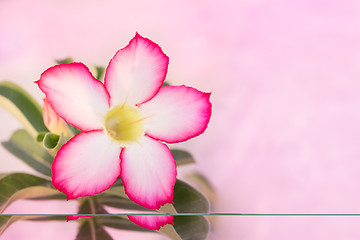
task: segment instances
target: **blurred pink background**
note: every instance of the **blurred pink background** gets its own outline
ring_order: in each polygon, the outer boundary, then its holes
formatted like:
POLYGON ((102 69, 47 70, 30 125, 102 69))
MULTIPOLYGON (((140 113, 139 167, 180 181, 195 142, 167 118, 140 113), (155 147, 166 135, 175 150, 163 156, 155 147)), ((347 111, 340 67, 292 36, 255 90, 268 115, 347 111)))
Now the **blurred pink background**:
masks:
MULTIPOLYGON (((276 0, 172 1, 159 0, 147 1, 108 1, 2 0, 0 4, 0 79, 14 81, 29 91, 41 102, 42 94, 33 83, 43 71, 53 64, 53 60, 71 56, 89 66, 95 64, 106 66, 117 50, 125 46, 136 32, 158 43, 171 59, 167 79, 172 85, 185 84, 212 93, 213 114, 208 130, 202 135, 176 147, 190 150, 198 163, 190 169, 179 169, 180 176, 191 170, 198 170, 208 177, 216 189, 217 197, 212 212, 316 212, 323 213, 360 212, 360 192, 358 188, 360 179, 360 3, 356 0, 333 1, 313 0, 276 0)), ((360 217, 232 217, 216 217, 210 239, 240 239, 245 240, 280 239, 360 239, 360 217)), ((3 234, 4 239, 44 240, 49 239, 73 239, 76 234, 77 223, 41 223, 17 222, 3 234)), ((77 207, 69 203, 51 202, 47 204, 16 202, 6 212, 71 212, 77 207)), ((31 169, 1 148, 0 153, 0 172, 19 171, 33 173, 31 169)), ((0 107, 2 123, 0 130, 0 141, 7 140, 13 131, 22 126, 9 114, 0 107)), ((165 239, 159 235, 133 233, 111 230, 110 234, 116 239, 165 239)))

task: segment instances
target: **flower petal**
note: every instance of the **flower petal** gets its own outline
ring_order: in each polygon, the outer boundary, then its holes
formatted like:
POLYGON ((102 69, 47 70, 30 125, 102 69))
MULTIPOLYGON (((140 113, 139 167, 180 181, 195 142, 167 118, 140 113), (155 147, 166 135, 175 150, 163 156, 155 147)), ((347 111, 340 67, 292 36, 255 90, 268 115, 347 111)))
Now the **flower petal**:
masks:
POLYGON ((124 185, 125 191, 129 198, 135 202, 145 207, 152 209, 157 209, 162 205, 168 203, 172 203, 173 197, 173 190, 176 180, 176 163, 168 147, 164 144, 145 136, 136 142, 124 148, 120 155, 121 163, 120 162, 121 172, 120 176, 124 185))
POLYGON ((66 222, 67 220, 67 222, 72 220, 76 220, 80 218, 88 217, 92 217, 95 215, 68 215, 66 216, 67 218, 66 222))
POLYGON ((142 227, 143 227, 150 230, 159 230, 160 228, 161 227, 166 225, 167 224, 173 224, 173 216, 171 215, 148 216, 136 215, 128 215, 129 220, 130 220, 142 227))
POLYGON ((190 87, 184 86, 167 86, 161 88, 158 94, 154 98, 140 106, 140 110, 145 118, 144 125, 147 135, 155 139, 171 143, 181 142, 199 135, 204 132, 207 127, 211 114, 211 104, 209 101, 210 93, 204 93, 190 87))
POLYGON ((138 33, 125 48, 119 50, 111 60, 107 68, 104 81, 107 90, 108 90, 111 97, 111 105, 120 105, 125 102, 130 105, 139 104, 147 101, 153 97, 159 90, 162 85, 166 75, 169 59, 162 51, 158 45, 146 38, 141 37, 138 33))
POLYGON ((54 66, 46 70, 41 76, 40 80, 36 82, 42 91, 46 94, 46 98, 53 108, 55 112, 67 122, 75 126, 84 131, 102 129, 103 117, 109 108, 109 96, 103 84, 92 76, 87 67, 81 63, 71 63, 69 64, 63 64, 54 66))
POLYGON ((83 196, 89 196, 97 194, 109 188, 118 178, 120 171, 119 157, 121 149, 118 144, 113 142, 112 139, 101 131, 93 131, 89 132, 83 132, 78 134, 65 144, 59 151, 52 165, 53 177, 53 186, 67 195, 68 199, 71 199, 83 196))

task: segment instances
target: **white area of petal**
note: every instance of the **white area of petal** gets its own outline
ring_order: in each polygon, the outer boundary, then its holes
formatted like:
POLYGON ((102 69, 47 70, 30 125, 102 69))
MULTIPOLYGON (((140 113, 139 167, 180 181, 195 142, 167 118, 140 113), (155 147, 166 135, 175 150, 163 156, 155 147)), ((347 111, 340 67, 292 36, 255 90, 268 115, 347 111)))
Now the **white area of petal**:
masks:
POLYGON ((63 192, 71 199, 83 196, 90 196, 101 192, 109 188, 118 178, 120 171, 120 161, 119 157, 121 149, 119 145, 111 140, 112 139, 101 131, 94 131, 80 133, 73 138, 61 148, 56 157, 52 166, 53 176, 53 185, 59 190, 63 192))
POLYGON ((139 109, 144 117, 145 118, 144 122, 145 132, 153 138, 170 143, 180 142, 196 136, 204 132, 207 127, 211 114, 211 104, 209 101, 210 94, 201 92, 193 88, 184 86, 167 86, 161 88, 157 95, 149 101, 141 105, 139 109))
POLYGON ((103 129, 103 119, 109 107, 109 96, 103 84, 92 76, 87 67, 81 63, 71 63, 69 64, 63 64, 52 67, 45 71, 41 76, 40 80, 37 82, 41 90, 46 94, 46 98, 53 108, 56 113, 69 123, 84 131, 103 129))
POLYGON ((144 136, 138 141, 128 146, 122 151, 120 156, 121 160, 121 173, 120 175, 125 188, 125 191, 131 200, 145 207, 153 209, 157 209, 162 205, 173 202, 173 190, 176 180, 176 164, 172 154, 166 145, 148 137, 144 136))
POLYGON ((147 101, 153 97, 159 90, 166 76, 169 59, 162 51, 159 46, 148 39, 137 34, 129 43, 129 45, 117 52, 110 62, 105 75, 105 86, 111 97, 111 106, 120 105, 125 102, 129 105, 139 104, 147 101))

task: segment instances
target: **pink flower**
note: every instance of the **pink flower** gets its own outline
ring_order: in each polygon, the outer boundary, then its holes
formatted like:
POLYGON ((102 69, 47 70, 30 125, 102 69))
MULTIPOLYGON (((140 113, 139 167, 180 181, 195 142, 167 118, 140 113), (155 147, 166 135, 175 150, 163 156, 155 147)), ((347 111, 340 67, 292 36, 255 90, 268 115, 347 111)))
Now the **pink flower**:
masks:
POLYGON ((118 51, 111 60, 106 70, 104 84, 94 78, 87 67, 81 63, 62 64, 47 69, 41 76, 37 83, 56 113, 66 121, 83 131, 65 144, 59 151, 52 165, 53 177, 53 185, 59 190, 65 193, 69 199, 97 194, 109 188, 117 179, 120 174, 126 193, 131 200, 147 208, 156 209, 167 203, 172 203, 174 185, 176 181, 176 163, 168 147, 164 143, 175 143, 184 141, 199 135, 206 129, 211 113, 210 94, 201 92, 193 88, 185 86, 171 86, 161 87, 166 76, 169 59, 157 44, 137 34, 126 47, 118 51))

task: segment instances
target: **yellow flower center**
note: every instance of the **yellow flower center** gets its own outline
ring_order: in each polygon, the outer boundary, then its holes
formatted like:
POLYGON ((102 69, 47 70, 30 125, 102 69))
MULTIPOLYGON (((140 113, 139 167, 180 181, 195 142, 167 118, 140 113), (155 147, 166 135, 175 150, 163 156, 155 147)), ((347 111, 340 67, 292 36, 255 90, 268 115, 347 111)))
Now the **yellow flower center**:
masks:
POLYGON ((144 135, 144 129, 142 120, 143 120, 139 112, 136 108, 131 106, 122 105, 113 107, 110 111, 108 111, 105 117, 105 128, 107 132, 110 136, 121 144, 123 144, 135 141, 140 137, 144 135))

